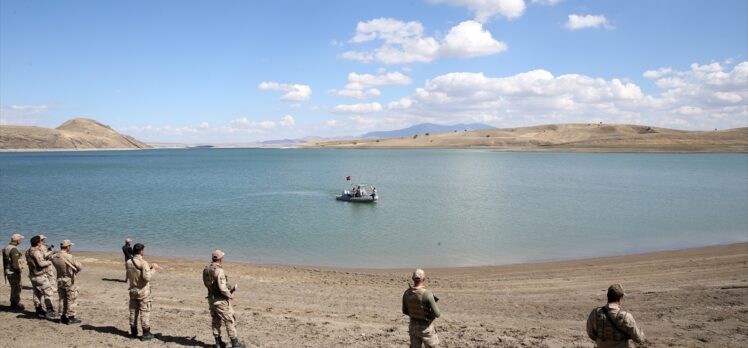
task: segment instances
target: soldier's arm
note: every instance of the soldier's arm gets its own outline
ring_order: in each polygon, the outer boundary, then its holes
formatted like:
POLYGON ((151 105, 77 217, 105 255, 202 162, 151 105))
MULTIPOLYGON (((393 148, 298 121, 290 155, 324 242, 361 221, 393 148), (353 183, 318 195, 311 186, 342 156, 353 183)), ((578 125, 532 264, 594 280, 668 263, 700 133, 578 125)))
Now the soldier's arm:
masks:
POLYGON ((403 294, 402 301, 402 313, 406 315, 409 315, 408 308, 406 302, 406 298, 405 294, 403 294))
POLYGON ((10 255, 11 262, 10 264, 10 268, 15 272, 20 272, 21 270, 20 260, 22 255, 20 251, 15 248, 11 250, 10 255))
POLYGON ((596 321, 596 310, 593 310, 590 314, 587 321, 586 328, 587 333, 589 338, 596 342, 597 338, 597 335, 595 327, 594 328, 596 321))
POLYGON ((226 279, 223 269, 217 267, 214 276, 217 282, 218 286, 218 287, 221 292, 225 297, 230 298, 233 296, 227 286, 226 279))
POLYGON ((150 282, 153 273, 155 273, 155 270, 151 270, 150 266, 147 261, 143 260, 142 263, 142 268, 141 270, 143 278, 146 282, 150 282))
POLYGON ((424 299, 429 307, 431 308, 431 313, 433 318, 439 318, 440 316, 440 312, 438 308, 437 304, 432 293, 428 290, 424 295, 424 299))
POLYGON ((46 260, 42 252, 38 250, 34 251, 36 252, 33 252, 32 256, 34 259, 37 266, 42 268, 48 266, 52 264, 50 261, 46 260))
POLYGON ((74 268, 74 273, 78 273, 82 270, 82 266, 73 255, 69 254, 65 254, 66 257, 68 262, 67 263, 74 268))
POLYGON ((644 333, 638 326, 635 321, 633 317, 630 313, 626 313, 624 320, 624 326, 627 332, 631 339, 637 343, 641 343, 645 340, 644 333))

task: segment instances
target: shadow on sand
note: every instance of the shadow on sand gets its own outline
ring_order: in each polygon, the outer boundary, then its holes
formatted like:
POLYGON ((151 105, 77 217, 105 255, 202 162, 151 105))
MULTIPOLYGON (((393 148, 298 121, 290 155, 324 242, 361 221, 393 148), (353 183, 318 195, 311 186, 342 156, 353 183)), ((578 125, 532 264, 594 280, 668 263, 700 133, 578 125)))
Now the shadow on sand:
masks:
MULTIPOLYGON (((196 340, 195 337, 178 337, 166 335, 159 333, 154 333, 154 339, 167 343, 172 343, 184 346, 195 347, 213 347, 213 346, 196 340)), ((128 332, 113 326, 95 326, 88 324, 81 325, 81 329, 85 331, 97 331, 95 332, 110 334, 127 338, 131 338, 128 332)))
POLYGON ((0 305, 0 311, 14 313, 18 313, 17 318, 21 319, 42 320, 49 320, 55 322, 59 322, 59 319, 53 319, 39 318, 34 311, 30 311, 26 309, 22 310, 15 309, 5 305, 0 305))
POLYGON ((128 281, 120 279, 107 278, 103 278, 100 280, 105 281, 114 282, 125 283, 128 281))

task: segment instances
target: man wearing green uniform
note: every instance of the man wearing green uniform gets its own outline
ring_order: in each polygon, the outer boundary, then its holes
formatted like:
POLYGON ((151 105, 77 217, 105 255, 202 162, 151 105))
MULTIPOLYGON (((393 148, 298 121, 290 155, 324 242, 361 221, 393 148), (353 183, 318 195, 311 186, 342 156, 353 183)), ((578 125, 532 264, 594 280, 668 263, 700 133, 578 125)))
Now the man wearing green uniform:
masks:
POLYGON ((59 299, 59 303, 58 307, 61 313, 61 323, 66 324, 79 324, 81 321, 75 318, 76 313, 78 288, 75 282, 76 274, 82 270, 82 266, 70 252, 73 244, 70 240, 63 240, 60 245, 62 249, 52 257, 52 262, 56 270, 57 278, 56 282, 58 289, 59 299))
POLYGON ((22 289, 21 282, 21 276, 22 270, 20 262, 21 262, 22 253, 18 248, 25 236, 18 234, 13 234, 9 243, 2 251, 4 275, 10 284, 10 310, 23 310, 24 306, 20 304, 20 294, 22 289))
POLYGON ((588 335, 596 344, 597 348, 625 348, 630 347, 629 342, 630 339, 638 343, 642 343, 644 339, 644 332, 638 327, 634 318, 629 312, 624 311, 620 309, 621 300, 625 294, 621 284, 613 284, 608 289, 607 295, 608 301, 606 306, 595 308, 590 314, 587 321, 587 331, 588 335))
POLYGON ((29 276, 33 290, 33 300, 35 307, 37 316, 41 318, 53 319, 57 317, 53 304, 54 290, 49 278, 48 274, 52 272, 48 268, 54 268, 51 262, 44 257, 46 248, 42 242, 41 236, 35 236, 31 238, 31 246, 26 252, 26 256, 29 272, 29 276), (42 306, 46 304, 46 311, 42 306))
POLYGON ((233 348, 243 348, 246 346, 238 341, 235 325, 236 321, 234 312, 230 302, 234 297, 235 286, 229 289, 227 285, 227 278, 222 267, 223 258, 225 254, 220 250, 215 250, 212 254, 212 263, 204 268, 203 273, 204 284, 208 290, 208 294, 207 298, 212 319, 212 330, 216 343, 215 347, 220 348, 227 347, 221 337, 221 327, 224 323, 233 348))
POLYGON ((136 338, 138 333, 137 325, 139 318, 143 332, 140 340, 149 340, 154 337, 150 331, 150 314, 152 301, 150 281, 152 276, 159 267, 156 263, 149 265, 147 261, 143 258, 145 245, 138 243, 133 246, 134 257, 127 261, 127 277, 129 284, 129 295, 130 299, 129 304, 129 317, 131 337, 136 338))
POLYGON ((412 276, 414 283, 403 295, 402 302, 402 312, 410 317, 409 330, 411 348, 420 348, 423 344, 427 347, 435 347, 439 345, 439 340, 433 321, 440 316, 440 312, 436 303, 438 300, 430 291, 425 288, 426 279, 425 272, 421 269, 416 269, 412 276))

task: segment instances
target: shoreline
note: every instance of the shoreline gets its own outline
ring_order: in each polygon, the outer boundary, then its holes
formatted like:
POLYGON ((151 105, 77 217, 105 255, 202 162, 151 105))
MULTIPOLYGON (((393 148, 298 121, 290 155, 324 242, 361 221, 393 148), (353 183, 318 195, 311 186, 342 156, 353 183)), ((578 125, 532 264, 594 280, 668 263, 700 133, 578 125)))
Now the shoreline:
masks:
MULTIPOLYGON (((439 305, 443 315, 435 322, 444 347, 593 347, 584 330, 587 316, 592 309, 605 303, 605 289, 612 283, 621 283, 626 291, 623 308, 633 314, 648 338, 647 346, 740 347, 748 343, 748 242, 587 259, 512 265, 426 269, 430 289, 441 298, 439 305)), ((240 284, 233 306, 238 320, 238 337, 250 347, 310 346, 314 347, 407 346, 407 318, 400 313, 402 292, 407 288, 411 269, 344 269, 239 263, 227 253, 224 266, 230 282, 240 284)), ((124 282, 123 256, 119 253, 74 252, 85 268, 76 281, 80 288, 77 317, 83 320, 83 325, 64 325, 50 321, 34 319, 30 288, 23 289, 21 297, 28 310, 23 313, 7 312, 8 286, 0 287, 0 329, 7 333, 7 346, 44 347, 62 343, 67 346, 100 346, 129 347, 135 342, 127 337, 127 286, 124 282), (32 338, 26 335, 32 324, 36 333, 32 338)), ((147 342, 136 342, 139 347, 207 346, 213 342, 201 274, 211 252, 207 249, 204 258, 195 260, 150 255, 146 249, 146 259, 162 266, 152 279, 154 301, 150 321, 157 339, 147 342)), ((28 287, 28 277, 24 271, 22 279, 28 287)))

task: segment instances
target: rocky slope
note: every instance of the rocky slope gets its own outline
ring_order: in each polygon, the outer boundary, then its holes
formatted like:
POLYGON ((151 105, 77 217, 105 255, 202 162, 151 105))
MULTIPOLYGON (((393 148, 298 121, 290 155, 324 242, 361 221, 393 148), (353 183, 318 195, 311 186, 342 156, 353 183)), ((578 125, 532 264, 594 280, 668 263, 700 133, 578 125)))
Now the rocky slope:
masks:
POLYGON ((82 118, 76 118, 68 121, 54 129, 30 126, 16 126, 4 125, 0 126, 0 149, 10 150, 15 149, 23 150, 46 149, 126 149, 149 148, 148 145, 129 136, 123 135, 115 131, 111 128, 94 120, 82 118))

